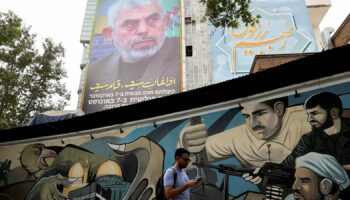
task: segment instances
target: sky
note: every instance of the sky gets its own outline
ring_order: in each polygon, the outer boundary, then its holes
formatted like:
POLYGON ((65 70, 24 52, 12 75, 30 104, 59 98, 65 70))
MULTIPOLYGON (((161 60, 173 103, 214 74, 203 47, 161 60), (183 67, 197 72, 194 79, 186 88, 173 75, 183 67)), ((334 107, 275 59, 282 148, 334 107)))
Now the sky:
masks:
MULTIPOLYGON (((39 45, 44 38, 52 38, 55 43, 61 43, 66 50, 66 54, 64 59, 65 63, 64 68, 66 69, 68 78, 64 80, 71 95, 71 99, 69 105, 65 107, 65 110, 73 110, 77 109, 78 96, 77 92, 79 85, 81 72, 80 67, 83 51, 83 46, 80 42, 80 37, 87 0, 0 0, 0 12, 6 12, 11 10, 21 18, 27 26, 31 26, 31 32, 37 34, 38 43, 39 45)), ((326 27, 332 27, 336 30, 350 12, 350 0, 331 0, 332 5, 325 16, 320 25, 321 32, 326 27)))
POLYGON ((38 41, 36 45, 40 45, 44 38, 52 38, 56 44, 61 43, 65 50, 64 66, 68 77, 64 81, 71 94, 71 99, 69 105, 65 107, 65 110, 77 110, 78 95, 77 92, 79 85, 81 72, 80 65, 82 60, 83 50, 83 46, 80 42, 80 37, 87 1, 88 0, 0 0, 0 12, 5 12, 11 10, 20 17, 27 26, 31 26, 31 33, 36 33, 38 41))

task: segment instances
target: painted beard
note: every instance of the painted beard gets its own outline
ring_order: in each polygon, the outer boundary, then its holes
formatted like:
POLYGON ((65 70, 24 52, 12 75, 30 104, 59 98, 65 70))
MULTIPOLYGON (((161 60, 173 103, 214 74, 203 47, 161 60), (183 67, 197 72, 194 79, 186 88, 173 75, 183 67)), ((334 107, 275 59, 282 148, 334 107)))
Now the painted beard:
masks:
MULTIPOLYGON (((330 117, 331 115, 329 111, 327 111, 327 118, 324 124, 323 124, 319 127, 314 127, 316 126, 312 125, 312 130, 319 131, 324 130, 332 126, 333 126, 334 123, 332 117, 330 117)), ((320 124, 322 124, 317 121, 310 121, 312 122, 316 122, 320 124)))
POLYGON ((128 62, 132 63, 144 60, 153 56, 159 51, 163 44, 165 40, 165 36, 159 39, 157 39, 153 37, 145 35, 141 35, 136 38, 127 44, 127 46, 123 48, 116 42, 115 41, 115 45, 118 49, 120 54, 123 59, 124 62, 128 62), (134 49, 134 45, 144 40, 153 40, 156 44, 152 46, 147 48, 134 49))

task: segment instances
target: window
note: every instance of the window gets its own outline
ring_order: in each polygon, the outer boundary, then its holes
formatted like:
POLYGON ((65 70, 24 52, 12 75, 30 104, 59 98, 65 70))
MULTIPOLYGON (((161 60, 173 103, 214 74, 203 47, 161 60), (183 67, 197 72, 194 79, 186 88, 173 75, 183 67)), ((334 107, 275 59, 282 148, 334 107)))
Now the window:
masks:
POLYGON ((185 17, 185 24, 191 24, 192 20, 191 21, 191 17, 185 17))
POLYGON ((192 55, 192 46, 186 46, 186 55, 187 57, 191 57, 192 55))

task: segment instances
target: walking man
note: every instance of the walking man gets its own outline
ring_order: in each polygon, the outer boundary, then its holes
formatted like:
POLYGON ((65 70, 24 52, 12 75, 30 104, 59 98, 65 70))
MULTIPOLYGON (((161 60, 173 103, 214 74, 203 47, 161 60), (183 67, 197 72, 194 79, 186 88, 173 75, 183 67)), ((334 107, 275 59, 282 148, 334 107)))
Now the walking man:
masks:
POLYGON ((164 188, 166 196, 168 199, 177 200, 189 200, 190 198, 190 188, 192 188, 196 186, 197 182, 194 180, 190 180, 185 170, 184 170, 187 166, 191 160, 190 159, 190 152, 184 148, 180 148, 176 150, 175 155, 175 165, 167 169, 164 175, 164 188))

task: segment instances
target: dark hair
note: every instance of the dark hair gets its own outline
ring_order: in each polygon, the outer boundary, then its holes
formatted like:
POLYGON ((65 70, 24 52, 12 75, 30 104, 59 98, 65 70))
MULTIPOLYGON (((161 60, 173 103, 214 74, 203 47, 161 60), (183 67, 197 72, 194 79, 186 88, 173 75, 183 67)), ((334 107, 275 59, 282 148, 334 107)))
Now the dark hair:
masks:
POLYGON ((284 104, 285 108, 288 106, 288 97, 279 97, 281 98, 277 98, 269 100, 262 102, 261 103, 265 104, 272 108, 274 108, 274 105, 275 103, 280 101, 281 102, 284 104))
MULTIPOLYGON (((261 102, 259 103, 265 104, 271 108, 273 109, 274 108, 274 104, 277 102, 282 102, 284 105, 285 110, 288 106, 288 97, 279 97, 281 98, 277 98, 261 102)), ((239 110, 243 110, 245 108, 239 104, 239 110)))
POLYGON ((324 92, 316 94, 315 94, 311 96, 306 100, 303 107, 307 109, 314 108, 319 105, 319 106, 328 111, 329 111, 333 108, 339 108, 339 116, 341 116, 343 111, 342 103, 340 98, 336 94, 329 92, 324 92))
POLYGON ((340 193, 338 197, 341 199, 347 199, 350 195, 350 188, 348 185, 348 187, 342 190, 340 190, 340 193))
POLYGON ((183 148, 178 148, 177 150, 176 148, 175 157, 176 160, 176 157, 182 157, 183 154, 187 154, 190 155, 190 152, 187 150, 183 148))

